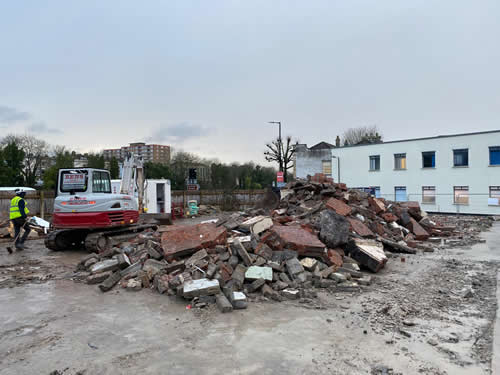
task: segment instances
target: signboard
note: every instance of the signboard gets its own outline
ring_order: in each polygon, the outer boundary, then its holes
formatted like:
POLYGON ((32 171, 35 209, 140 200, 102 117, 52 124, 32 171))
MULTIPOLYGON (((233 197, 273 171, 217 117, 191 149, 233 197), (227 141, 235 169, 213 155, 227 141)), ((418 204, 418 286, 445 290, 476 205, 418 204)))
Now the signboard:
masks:
POLYGON ((277 176, 276 180, 278 183, 282 182, 280 183, 284 182, 284 173, 282 172, 277 172, 277 176))
POLYGON ((62 182, 64 190, 79 189, 84 188, 86 179, 86 174, 82 173, 65 173, 61 176, 63 177, 63 182, 62 182))
POLYGON ((187 190, 190 191, 195 191, 199 190, 199 185, 197 184, 187 184, 187 190))

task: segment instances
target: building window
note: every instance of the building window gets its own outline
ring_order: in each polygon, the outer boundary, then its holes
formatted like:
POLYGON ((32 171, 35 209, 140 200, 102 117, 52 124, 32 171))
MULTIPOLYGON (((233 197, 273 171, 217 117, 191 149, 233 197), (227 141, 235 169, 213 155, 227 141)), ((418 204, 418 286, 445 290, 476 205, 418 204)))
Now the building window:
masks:
POLYGON ((380 170, 380 155, 372 155, 374 156, 370 156, 370 171, 376 171, 380 170))
POLYGON ((490 186, 489 189, 489 194, 488 205, 500 205, 500 186, 490 186))
POLYGON ((393 167, 397 170, 406 169, 406 154, 404 153, 400 154, 394 154, 395 166, 393 167))
POLYGON ((457 167, 461 167, 468 166, 468 149, 455 149, 457 150, 453 150, 454 160, 454 166, 457 167))
POLYGON ((492 146, 494 147, 489 147, 489 161, 490 159, 489 165, 500 165, 500 146, 492 146))
POLYGON ((407 201, 406 187, 404 186, 396 186, 395 189, 395 201, 398 202, 403 202, 407 201))
POLYGON ((469 190, 468 186, 454 186, 454 203, 457 204, 469 204, 469 190))
POLYGON ((332 172, 332 164, 331 160, 323 160, 322 163, 322 173, 328 176, 331 176, 332 172))
POLYGON ((380 198, 381 196, 381 194, 380 187, 373 187, 374 192, 374 196, 377 198, 380 198))
POLYGON ((433 151, 429 152, 422 152, 422 167, 425 168, 435 168, 435 152, 433 151))
POLYGON ((436 198, 436 190, 435 186, 423 186, 422 189, 422 203, 433 204, 435 204, 436 198))

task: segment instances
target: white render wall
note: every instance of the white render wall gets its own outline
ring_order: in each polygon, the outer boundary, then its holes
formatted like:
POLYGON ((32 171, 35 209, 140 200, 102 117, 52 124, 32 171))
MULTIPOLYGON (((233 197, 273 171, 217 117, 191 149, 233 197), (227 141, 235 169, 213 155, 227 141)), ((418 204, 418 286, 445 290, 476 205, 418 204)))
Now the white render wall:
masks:
POLYGON ((436 186, 436 204, 422 204, 423 209, 432 212, 495 214, 500 216, 500 206, 488 205, 489 186, 500 186, 500 167, 489 166, 489 146, 500 146, 500 131, 488 133, 406 141, 332 149, 332 173, 334 177, 340 176, 340 182, 346 183, 348 187, 363 187, 380 186, 381 196, 388 199, 394 200, 394 186, 406 186, 406 190, 409 200, 422 201, 422 186, 436 186), (453 186, 469 186, 469 205, 457 205, 453 203, 453 186), (453 167, 453 149, 462 149, 466 147, 469 151, 469 167, 453 167), (422 168, 422 154, 426 151, 435 151, 435 168, 422 168), (394 170, 394 157, 395 153, 406 153, 407 170, 394 170), (373 155, 380 155, 380 171, 369 171, 369 157, 373 155), (337 168, 340 162, 340 174, 337 168))

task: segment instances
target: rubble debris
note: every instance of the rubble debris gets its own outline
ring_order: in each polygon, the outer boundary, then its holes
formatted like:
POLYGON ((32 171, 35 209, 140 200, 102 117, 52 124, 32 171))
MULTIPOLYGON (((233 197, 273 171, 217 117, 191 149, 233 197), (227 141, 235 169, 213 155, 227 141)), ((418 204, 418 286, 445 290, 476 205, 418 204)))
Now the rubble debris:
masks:
POLYGON ((276 301, 314 298, 318 294, 310 288, 326 288, 334 292, 358 292, 373 282, 372 276, 366 274, 380 271, 389 261, 383 249, 392 252, 411 254, 433 251, 446 246, 467 245, 481 241, 479 232, 490 226, 494 219, 438 215, 428 216, 416 202, 393 202, 373 197, 362 191, 349 189, 343 184, 334 183, 323 175, 317 175, 309 181, 298 180, 290 183, 281 192, 281 200, 270 211, 262 208, 222 215, 217 219, 194 225, 167 226, 154 231, 143 232, 99 254, 90 254, 82 258, 76 270, 88 284, 98 284, 103 293, 117 286, 134 291, 151 288, 166 296, 177 296, 191 300, 191 307, 200 308, 216 303, 221 313, 246 308, 250 300, 265 298, 276 301))

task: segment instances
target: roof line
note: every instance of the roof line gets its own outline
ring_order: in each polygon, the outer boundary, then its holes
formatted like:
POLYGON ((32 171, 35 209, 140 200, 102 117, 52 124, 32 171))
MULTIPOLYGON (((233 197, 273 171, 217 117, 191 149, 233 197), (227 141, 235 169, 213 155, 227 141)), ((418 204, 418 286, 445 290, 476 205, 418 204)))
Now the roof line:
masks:
POLYGON ((399 140, 389 141, 385 141, 380 143, 364 144, 355 145, 351 145, 336 147, 334 148, 345 148, 356 147, 376 145, 381 145, 390 143, 394 143, 414 141, 445 138, 453 137, 466 136, 485 134, 494 133, 500 133, 500 129, 496 130, 485 131, 466 133, 447 135, 442 135, 427 137, 415 138, 399 140))

